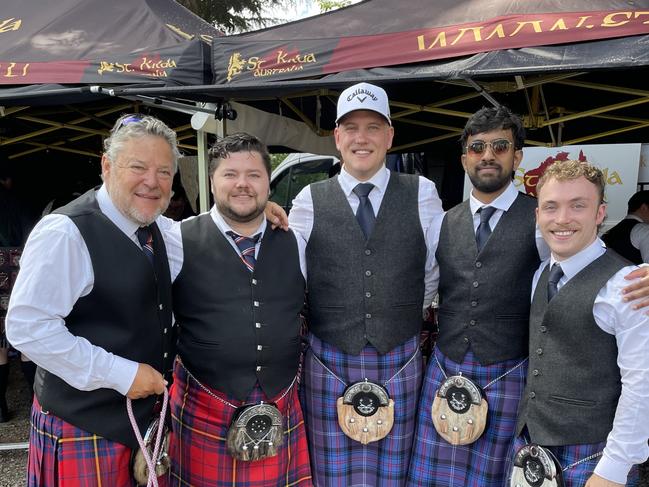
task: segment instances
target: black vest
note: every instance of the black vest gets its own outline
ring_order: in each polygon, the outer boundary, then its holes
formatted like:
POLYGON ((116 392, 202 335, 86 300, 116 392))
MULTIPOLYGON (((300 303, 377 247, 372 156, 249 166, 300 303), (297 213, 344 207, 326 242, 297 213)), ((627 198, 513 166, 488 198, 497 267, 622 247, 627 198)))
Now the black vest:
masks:
POLYGON ((525 357, 528 352, 528 336, 529 302, 533 275, 539 264, 539 257, 536 245, 534 212, 536 200, 520 193, 508 210, 503 214, 482 251, 478 255, 472 216, 468 200, 450 210, 444 217, 436 256, 440 270, 439 336, 436 344, 442 352, 456 362, 461 362, 470 348, 481 364, 487 365, 506 360, 525 357))
POLYGON ((367 241, 336 178, 311 184, 314 213, 314 224, 306 249, 308 276, 308 316, 310 329, 316 336, 349 354, 358 355, 369 341, 381 354, 386 353, 421 331, 426 247, 419 216, 418 205, 419 178, 411 175, 392 173, 380 207, 372 233, 367 241))
POLYGON ((548 267, 540 277, 533 298, 530 320, 530 356, 526 390, 520 406, 517 427, 519 435, 526 424, 533 442, 548 446, 595 443, 605 441, 612 428, 614 416, 621 391, 620 371, 617 365, 617 348, 615 336, 601 330, 594 320, 593 307, 596 296, 614 274, 629 263, 613 252, 608 251, 583 269, 562 287, 548 305, 547 298, 548 267))
POLYGON ((298 370, 300 347, 300 315, 304 302, 304 279, 301 273, 296 239, 293 233, 267 228, 264 234, 254 272, 250 272, 244 265, 239 256, 217 227, 208 213, 181 224, 184 258, 182 270, 173 285, 175 318, 180 326, 178 352, 185 366, 198 380, 214 389, 232 395, 243 402, 258 381, 268 398, 272 398, 291 383, 298 370))
POLYGON ((614 250, 619 254, 635 264, 642 264, 642 256, 640 250, 633 246, 630 239, 630 235, 632 230, 639 221, 629 218, 627 218, 621 221, 602 236, 602 239, 608 247, 614 250))
MULTIPOLYGON (((78 228, 87 246, 93 267, 94 283, 91 292, 78 300, 65 320, 66 327, 72 334, 86 338, 91 343, 117 355, 139 363, 147 363, 162 373, 170 370, 175 351, 171 319, 171 286, 167 255, 162 237, 156 225, 152 225, 155 260, 155 274, 142 249, 113 224, 100 210, 95 197, 95 191, 91 190, 55 212, 69 217, 78 228)), ((72 387, 56 376, 39 367, 35 378, 35 393, 43 409, 82 429, 134 448, 137 442, 127 415, 125 397, 112 389, 99 389, 92 391, 81 391, 72 387)), ((133 410, 143 435, 151 418, 155 395, 148 398, 133 401, 133 410)))

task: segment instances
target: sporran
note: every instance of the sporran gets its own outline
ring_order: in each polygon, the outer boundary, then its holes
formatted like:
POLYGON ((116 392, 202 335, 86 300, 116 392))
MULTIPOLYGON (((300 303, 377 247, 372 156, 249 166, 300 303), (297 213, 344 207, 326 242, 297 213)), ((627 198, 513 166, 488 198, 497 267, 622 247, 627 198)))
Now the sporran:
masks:
POLYGON ((434 398, 431 411, 433 423, 439 435, 452 445, 465 445, 475 442, 483 433, 486 425, 488 409, 488 404, 481 389, 469 379, 460 375, 449 377, 442 383, 434 398))
POLYGON ((560 464, 550 450, 536 444, 528 444, 519 449, 515 456, 513 469, 510 481, 510 487, 564 487, 564 483, 560 464))
POLYGON ((365 445, 382 439, 388 435, 394 424, 394 401, 390 399, 387 390, 381 386, 365 379, 364 381, 355 383, 346 388, 342 397, 337 398, 337 411, 339 425, 346 436, 365 445))
MULTIPOLYGON (((162 440, 157 457, 153 459, 155 442, 159 426, 160 418, 155 418, 150 424, 145 434, 143 441, 148 455, 155 463, 155 473, 157 478, 167 474, 171 464, 168 452, 170 431, 166 424, 163 425, 162 440)), ((138 485, 147 485, 149 477, 149 469, 141 447, 135 453, 133 457, 132 464, 133 475, 138 485)))
POLYGON ((262 403, 253 405, 245 405, 238 409, 229 428, 227 435, 227 449, 231 456, 242 461, 254 461, 278 455, 278 448, 283 444, 283 418, 277 407, 271 404, 262 403))

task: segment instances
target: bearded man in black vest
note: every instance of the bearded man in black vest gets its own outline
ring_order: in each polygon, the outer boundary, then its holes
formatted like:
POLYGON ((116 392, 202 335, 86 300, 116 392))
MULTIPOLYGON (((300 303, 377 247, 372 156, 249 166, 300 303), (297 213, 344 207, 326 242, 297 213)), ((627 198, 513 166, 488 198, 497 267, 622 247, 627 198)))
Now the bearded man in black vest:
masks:
POLYGON ((270 157, 264 144, 252 135, 239 133, 220 139, 211 150, 209 171, 215 205, 209 212, 173 225, 164 233, 168 241, 173 284, 174 311, 179 327, 178 359, 174 371, 174 383, 171 390, 172 434, 170 449, 172 460, 172 485, 222 486, 235 484, 249 486, 312 485, 306 435, 298 394, 300 351, 300 314, 304 301, 304 266, 294 233, 270 228, 263 213, 269 195, 270 157))
POLYGON ((551 257, 542 263, 534 275, 529 330, 530 355, 526 389, 521 403, 517 427, 518 436, 510 456, 514 463, 512 485, 538 485, 539 480, 550 482, 552 477, 560 476, 565 487, 609 487, 638 484, 638 465, 649 457, 649 422, 649 315, 622 298, 626 275, 636 267, 607 248, 596 235, 607 211, 604 201, 605 180, 601 170, 587 163, 576 161, 560 161, 548 168, 537 185, 538 205, 536 212, 538 225, 551 250, 551 257))
POLYGON ((175 133, 161 121, 149 116, 125 115, 118 120, 105 142, 101 165, 104 184, 97 190, 93 189, 40 221, 30 235, 21 260, 21 268, 11 299, 7 320, 7 333, 12 344, 37 364, 29 453, 28 486, 135 486, 130 467, 131 451, 139 445, 127 414, 126 396, 131 399, 136 423, 143 436, 153 413, 157 395, 163 393, 166 383, 163 373, 170 369, 175 352, 171 316, 171 283, 165 246, 156 221, 169 203, 173 178, 179 156, 175 133))

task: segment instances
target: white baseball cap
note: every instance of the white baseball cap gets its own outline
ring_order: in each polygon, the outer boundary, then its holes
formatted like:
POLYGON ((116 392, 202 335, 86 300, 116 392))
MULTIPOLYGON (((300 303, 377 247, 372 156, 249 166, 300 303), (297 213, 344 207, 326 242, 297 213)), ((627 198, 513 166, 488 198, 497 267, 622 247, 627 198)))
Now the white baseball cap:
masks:
POLYGON ((351 112, 357 110, 368 110, 376 112, 385 117, 391 126, 389 103, 387 95, 382 88, 368 83, 362 82, 347 88, 339 96, 337 104, 337 112, 336 125, 346 115, 351 112))

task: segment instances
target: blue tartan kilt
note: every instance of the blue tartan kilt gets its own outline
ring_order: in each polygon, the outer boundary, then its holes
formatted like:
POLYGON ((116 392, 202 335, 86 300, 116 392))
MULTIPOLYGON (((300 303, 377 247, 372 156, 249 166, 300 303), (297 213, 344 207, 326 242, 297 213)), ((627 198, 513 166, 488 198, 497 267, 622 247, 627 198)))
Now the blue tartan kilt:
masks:
MULTIPOLYGON (((434 427, 431 416, 432 403, 438 388, 446 380, 435 359, 431 357, 426 371, 417 418, 416 436, 408 474, 408 485, 413 487, 430 486, 457 487, 504 487, 507 476, 506 461, 514 439, 518 406, 524 390, 527 367, 526 361, 510 373, 484 390, 489 408, 485 432, 472 445, 452 446, 438 434, 434 427)), ((481 365, 469 350, 461 364, 454 362, 435 349, 434 353, 448 376, 462 374, 484 389, 488 383, 520 364, 524 359, 509 360, 486 366, 481 365)))
POLYGON ((310 347, 305 358, 303 401, 314 483, 319 487, 339 486, 344 487, 397 487, 405 484, 414 433, 416 407, 423 373, 423 363, 417 336, 412 338, 386 354, 380 355, 373 346, 367 345, 357 357, 347 354, 311 334, 309 338, 310 347), (396 374, 393 380, 385 387, 394 403, 394 425, 389 434, 382 440, 364 445, 349 438, 343 433, 338 424, 336 402, 342 396, 346 386, 365 379, 382 385, 396 374), (322 363, 342 380, 344 385, 323 367, 322 363))
MULTIPOLYGON (((596 457, 573 466, 570 466, 592 455, 602 452, 607 442, 601 442, 593 444, 572 445, 547 447, 555 456, 563 468, 570 467, 563 471, 563 476, 565 487, 583 487, 594 471, 601 457, 596 457)), ((508 476, 511 475, 514 458, 519 449, 529 443, 525 433, 521 436, 517 437, 513 443, 508 460, 508 476)), ((626 487, 637 487, 639 484, 639 470, 638 465, 634 465, 630 471, 627 477, 626 487)))

